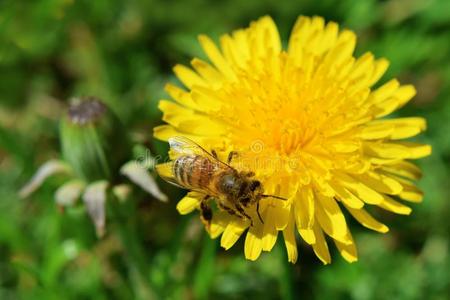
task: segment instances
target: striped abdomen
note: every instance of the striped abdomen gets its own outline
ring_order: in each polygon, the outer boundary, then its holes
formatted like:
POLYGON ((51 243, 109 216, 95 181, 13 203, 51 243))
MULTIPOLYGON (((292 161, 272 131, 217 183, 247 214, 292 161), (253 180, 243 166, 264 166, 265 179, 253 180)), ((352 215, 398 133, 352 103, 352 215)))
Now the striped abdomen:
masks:
POLYGON ((177 181, 182 185, 188 188, 195 189, 204 189, 208 187, 213 177, 214 173, 217 169, 217 165, 205 157, 197 155, 186 155, 178 158, 174 161, 173 168, 173 173, 177 181))

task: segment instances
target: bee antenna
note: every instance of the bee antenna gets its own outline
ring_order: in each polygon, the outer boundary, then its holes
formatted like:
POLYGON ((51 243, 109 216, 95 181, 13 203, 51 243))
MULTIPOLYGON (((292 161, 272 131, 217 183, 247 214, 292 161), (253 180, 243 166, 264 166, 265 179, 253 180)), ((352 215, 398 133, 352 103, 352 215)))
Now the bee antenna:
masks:
POLYGON ((284 200, 288 200, 285 198, 273 195, 268 195, 264 194, 260 196, 263 198, 267 198, 271 197, 277 199, 284 200))
POLYGON ((264 222, 261 216, 259 210, 260 204, 261 203, 257 202, 257 210, 256 208, 257 214, 262 224, 264 224, 264 222))

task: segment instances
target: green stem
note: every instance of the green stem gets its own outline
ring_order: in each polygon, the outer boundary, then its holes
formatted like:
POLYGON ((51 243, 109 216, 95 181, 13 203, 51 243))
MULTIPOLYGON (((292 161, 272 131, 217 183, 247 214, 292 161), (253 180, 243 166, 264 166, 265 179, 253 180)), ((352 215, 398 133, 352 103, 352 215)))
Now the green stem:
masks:
POLYGON ((125 253, 131 280, 135 293, 136 299, 157 299, 154 289, 151 285, 148 275, 148 265, 144 253, 145 253, 136 234, 137 231, 133 222, 129 222, 132 218, 129 217, 136 214, 130 212, 130 210, 125 207, 127 203, 121 204, 113 196, 110 202, 111 214, 124 249, 125 253))

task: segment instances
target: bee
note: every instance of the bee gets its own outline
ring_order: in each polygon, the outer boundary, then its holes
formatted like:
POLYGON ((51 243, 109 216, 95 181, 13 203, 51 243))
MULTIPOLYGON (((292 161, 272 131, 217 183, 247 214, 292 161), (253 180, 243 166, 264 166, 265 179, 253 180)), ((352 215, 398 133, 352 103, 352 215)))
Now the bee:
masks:
POLYGON ((179 187, 200 193, 204 195, 200 205, 202 219, 209 224, 212 219, 212 210, 210 206, 210 200, 215 199, 218 207, 227 212, 240 218, 249 219, 253 227, 253 220, 244 210, 256 204, 256 212, 261 222, 264 223, 259 211, 260 200, 263 198, 272 197, 277 199, 286 200, 285 198, 264 194, 264 190, 261 182, 253 178, 255 174, 254 172, 240 171, 230 166, 233 158, 238 154, 234 151, 229 153, 227 162, 224 162, 219 159, 215 150, 209 152, 193 141, 185 137, 173 137, 168 140, 171 152, 174 156, 174 160, 156 166, 156 170, 164 180, 179 187))

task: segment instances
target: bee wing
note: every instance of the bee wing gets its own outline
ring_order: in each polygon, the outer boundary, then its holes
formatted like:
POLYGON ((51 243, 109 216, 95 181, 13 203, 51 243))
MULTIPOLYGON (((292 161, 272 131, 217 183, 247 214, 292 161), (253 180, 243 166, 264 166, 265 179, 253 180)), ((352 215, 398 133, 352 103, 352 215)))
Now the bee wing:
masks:
POLYGON ((216 158, 209 152, 195 142, 188 138, 180 136, 175 136, 177 137, 172 137, 168 139, 172 155, 175 156, 174 158, 184 155, 198 155, 206 157, 212 161, 219 163, 222 167, 226 167, 231 168, 230 166, 216 158))
POLYGON ((174 185, 178 187, 186 189, 188 187, 183 186, 176 178, 173 172, 173 162, 166 162, 168 163, 164 163, 156 165, 155 168, 160 177, 169 183, 174 185))

